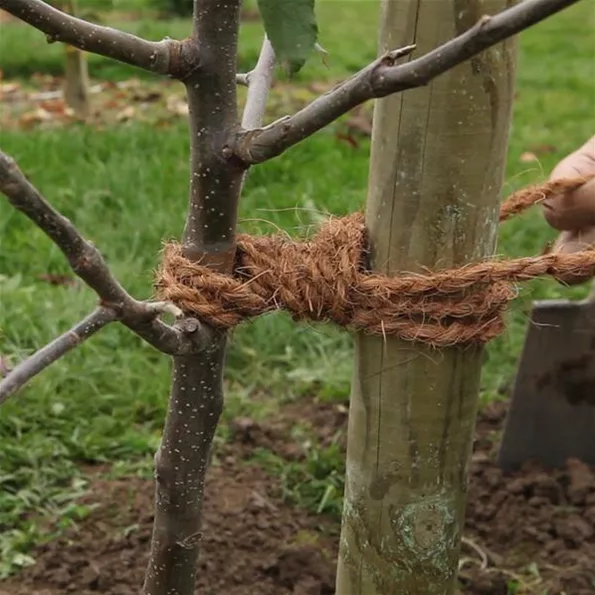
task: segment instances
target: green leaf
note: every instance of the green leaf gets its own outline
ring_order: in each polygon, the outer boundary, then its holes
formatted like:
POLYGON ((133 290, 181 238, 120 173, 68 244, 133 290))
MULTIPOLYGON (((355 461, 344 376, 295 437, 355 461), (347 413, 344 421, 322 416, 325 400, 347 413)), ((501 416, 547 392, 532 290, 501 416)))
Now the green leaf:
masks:
POLYGON ((318 32, 314 8, 315 0, 258 0, 259 9, 263 20, 266 33, 273 47, 278 61, 287 66, 290 74, 295 74, 303 67, 309 55, 316 45, 318 32))

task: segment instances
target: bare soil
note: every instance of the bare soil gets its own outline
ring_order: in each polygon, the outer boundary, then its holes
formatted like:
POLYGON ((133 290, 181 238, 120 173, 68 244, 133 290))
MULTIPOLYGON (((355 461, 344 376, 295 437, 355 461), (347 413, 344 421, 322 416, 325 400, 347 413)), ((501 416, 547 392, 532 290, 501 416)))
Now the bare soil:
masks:
MULTIPOLYGON (((333 595, 339 520, 310 514, 283 501, 278 481, 249 460, 255 447, 265 447, 293 461, 302 455, 286 431, 296 419, 307 420, 321 441, 328 443, 338 430, 345 430, 346 407, 306 401, 286 407, 282 414, 264 425, 248 419, 234 420, 231 442, 217 449, 218 465, 211 468, 206 493, 204 533, 197 580, 197 594, 212 595, 333 595)), ((592 595, 595 591, 595 470, 571 460, 564 470, 548 473, 531 466, 513 476, 504 477, 493 460, 505 412, 503 405, 495 404, 480 413, 470 473, 467 520, 460 566, 461 595, 547 594, 552 595, 592 595)), ((92 595, 99 593, 114 595, 139 594, 147 558, 152 522, 153 482, 133 477, 108 481, 96 474, 85 501, 99 506, 83 521, 59 540, 40 546, 34 553, 38 563, 10 581, 0 583, 0 595, 92 595)))

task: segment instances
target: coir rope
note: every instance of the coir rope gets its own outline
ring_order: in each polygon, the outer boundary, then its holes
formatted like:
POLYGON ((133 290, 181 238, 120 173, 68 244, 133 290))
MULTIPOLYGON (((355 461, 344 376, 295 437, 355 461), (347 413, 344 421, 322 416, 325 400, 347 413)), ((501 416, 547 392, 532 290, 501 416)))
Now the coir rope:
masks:
MULTIPOLYGON (((460 344, 484 343, 496 337, 504 329, 503 316, 508 303, 518 295, 514 284, 547 275, 560 279, 567 275, 595 276, 595 249, 569 254, 550 253, 538 256, 507 260, 494 259, 425 275, 413 274, 391 277, 370 271, 367 266, 368 243, 363 213, 358 212, 342 218, 330 218, 310 241, 297 242, 282 236, 238 235, 236 262, 233 275, 225 275, 184 257, 179 243, 166 244, 161 267, 157 273, 156 288, 159 299, 171 301, 188 314, 215 328, 228 329, 248 318, 281 309, 290 312, 296 320, 331 321, 343 327, 378 335, 393 336, 410 341, 419 341, 438 347, 460 344)), ((501 205, 500 222, 547 198, 572 192, 584 183, 585 179, 555 181, 521 190, 513 194, 501 205)))

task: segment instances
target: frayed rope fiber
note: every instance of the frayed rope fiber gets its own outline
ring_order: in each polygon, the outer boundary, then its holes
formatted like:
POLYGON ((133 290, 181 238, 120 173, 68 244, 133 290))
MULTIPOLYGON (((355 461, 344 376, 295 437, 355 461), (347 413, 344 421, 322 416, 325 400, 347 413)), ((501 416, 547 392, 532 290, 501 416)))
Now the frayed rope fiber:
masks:
MULTIPOLYGON (((289 311, 296 320, 331 321, 343 327, 376 335, 393 336, 409 341, 418 341, 437 347, 488 342, 504 330, 503 315, 509 302, 518 295, 514 284, 546 275, 561 279, 566 275, 595 276, 595 249, 569 254, 552 253, 510 260, 490 260, 425 275, 417 274, 390 277, 370 271, 367 266, 368 241, 363 213, 358 212, 342 218, 330 218, 310 241, 297 242, 283 236, 238 235, 236 262, 233 275, 225 275, 184 257, 179 243, 166 244, 155 284, 158 298, 172 302, 188 314, 215 328, 229 329, 246 319, 276 310, 289 311)), ((500 207, 500 223, 545 199, 570 193, 587 181, 582 178, 555 181, 523 189, 513 194, 500 207)))

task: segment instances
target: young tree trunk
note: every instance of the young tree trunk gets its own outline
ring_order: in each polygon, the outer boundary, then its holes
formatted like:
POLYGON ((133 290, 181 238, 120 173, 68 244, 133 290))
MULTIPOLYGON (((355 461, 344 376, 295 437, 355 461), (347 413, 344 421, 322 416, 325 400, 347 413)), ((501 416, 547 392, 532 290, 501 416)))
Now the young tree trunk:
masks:
MULTIPOLYGON (((91 112, 90 93, 90 85, 86 55, 83 51, 66 43, 65 47, 65 60, 63 92, 66 105, 72 109, 77 118, 85 120, 89 117, 91 112)), ((66 13, 76 16, 77 9, 75 0, 70 0, 65 2, 60 2, 59 8, 66 13)))
MULTIPOLYGON (((405 594, 410 595, 452 594, 455 589, 460 539, 464 518, 467 467, 473 436, 483 349, 454 347, 438 351, 394 339, 359 336, 357 340, 348 434, 346 487, 336 591, 341 595, 405 594)), ((502 184, 513 99, 515 52, 515 41, 506 41, 448 72, 426 86, 377 101, 374 118, 371 167, 366 217, 371 239, 373 267, 388 274, 458 266, 493 254, 497 232, 499 192, 502 184)), ((416 42, 420 54, 473 26, 484 13, 493 14, 511 5, 511 0, 382 0, 380 51, 416 42)))
MULTIPOLYGON (((155 516, 150 556, 144 587, 146 595, 192 595, 194 591, 196 567, 201 536, 200 530, 205 478, 210 458, 211 446, 223 405, 223 375, 226 339, 225 334, 213 331, 208 347, 195 355, 174 357, 172 385, 162 442, 155 458, 156 493, 155 516)), ((240 0, 202 0, 195 5, 194 36, 202 65, 185 81, 189 106, 191 157, 190 205, 183 237, 184 256, 229 274, 233 267, 236 247, 235 236, 238 202, 245 170, 224 159, 225 146, 231 133, 237 126, 237 95, 236 88, 237 52, 240 0)), ((193 324, 192 319, 186 319, 186 324, 193 324)))

